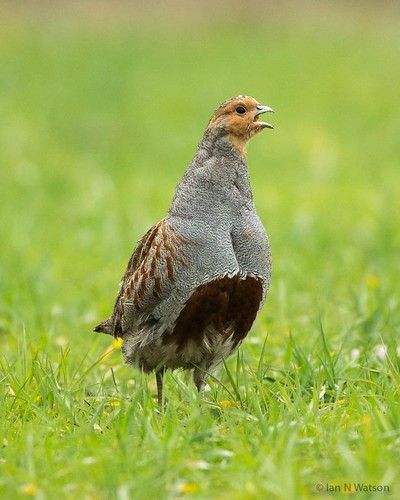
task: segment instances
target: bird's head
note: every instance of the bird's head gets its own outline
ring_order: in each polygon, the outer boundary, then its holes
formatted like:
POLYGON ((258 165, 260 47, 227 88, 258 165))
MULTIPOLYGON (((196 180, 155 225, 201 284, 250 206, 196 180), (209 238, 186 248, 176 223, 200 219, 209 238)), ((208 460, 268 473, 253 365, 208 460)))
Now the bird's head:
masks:
POLYGON ((209 122, 208 129, 212 129, 216 131, 221 135, 225 136, 240 153, 244 155, 246 152, 246 144, 252 137, 261 131, 266 128, 273 128, 271 124, 258 120, 261 114, 269 112, 273 112, 272 108, 259 104, 257 100, 252 97, 246 96, 237 96, 223 102, 214 113, 209 122))

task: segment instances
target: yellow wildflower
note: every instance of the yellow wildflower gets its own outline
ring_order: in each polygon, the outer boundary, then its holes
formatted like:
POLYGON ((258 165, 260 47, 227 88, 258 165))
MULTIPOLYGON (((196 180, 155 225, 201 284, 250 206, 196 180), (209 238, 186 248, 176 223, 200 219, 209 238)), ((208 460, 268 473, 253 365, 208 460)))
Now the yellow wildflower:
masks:
POLYGON ((23 485, 20 489, 21 493, 25 495, 31 496, 35 496, 38 492, 38 486, 35 484, 31 483, 23 485))
POLYGON ((111 355, 114 351, 115 350, 120 349, 122 345, 122 338, 115 338, 112 343, 106 350, 101 357, 101 359, 100 363, 104 363, 111 355))
POLYGON ((377 289, 379 286, 379 280, 377 276, 373 275, 369 275, 367 278, 367 287, 370 289, 377 289))
POLYGON ((123 340, 121 340, 123 339, 119 337, 115 339, 114 340, 112 345, 113 349, 120 349, 122 345, 123 340))
POLYGON ((233 407, 235 406, 235 402, 230 400, 222 400, 218 402, 222 407, 227 408, 233 407))
POLYGON ((178 492, 187 494, 190 493, 195 493, 199 491, 199 485, 195 483, 185 483, 187 482, 179 484, 178 488, 178 492))
POLYGON ((367 415, 362 418, 362 424, 367 428, 369 428, 371 424, 371 417, 367 415))

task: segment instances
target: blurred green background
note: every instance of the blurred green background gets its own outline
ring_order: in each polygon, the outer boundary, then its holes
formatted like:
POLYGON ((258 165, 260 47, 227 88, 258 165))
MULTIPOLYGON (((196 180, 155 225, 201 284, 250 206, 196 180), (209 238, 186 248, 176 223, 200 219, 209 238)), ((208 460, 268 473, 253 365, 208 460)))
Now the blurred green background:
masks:
MULTIPOLYGON (((398 375, 400 203, 399 163, 400 153, 400 13, 397 5, 386 2, 218 2, 111 2, 3 3, 0 39, 0 336, 2 348, 2 437, 6 444, 0 454, 0 486, 9 497, 20 495, 97 498, 195 495, 207 498, 296 498, 310 494, 314 480, 338 481, 350 467, 354 478, 395 481, 399 460, 392 443, 399 439, 398 375), (236 94, 249 94, 275 109, 274 131, 266 131, 250 143, 248 158, 256 205, 270 236, 273 256, 273 279, 270 297, 241 353, 250 371, 257 368, 266 334, 266 377, 274 367, 291 373, 293 395, 308 388, 316 398, 314 418, 319 413, 318 396, 327 383, 320 373, 323 352, 334 359, 331 389, 337 391, 339 379, 354 382, 354 392, 348 396, 350 426, 374 413, 370 442, 353 443, 344 427, 341 446, 332 439, 339 431, 329 422, 312 437, 333 447, 316 451, 315 441, 298 451, 290 440, 290 419, 283 425, 289 434, 278 444, 262 433, 266 448, 246 454, 240 448, 250 450, 251 417, 276 426, 289 409, 304 413, 310 399, 294 409, 275 387, 259 414, 250 408, 259 396, 251 395, 249 406, 219 419, 195 413, 193 389, 180 374, 166 379, 172 405, 180 408, 162 422, 141 401, 139 416, 123 409, 137 386, 143 389, 147 380, 121 365, 119 353, 111 355, 117 383, 124 387, 115 406, 107 411, 109 436, 92 430, 107 399, 114 396, 115 385, 101 365, 90 368, 110 344, 110 337, 91 336, 91 327, 110 313, 120 277, 137 239, 165 214, 177 183, 191 159, 210 116, 220 102, 236 94), (218 448, 214 438, 201 437, 203 467, 184 473, 192 443, 179 426, 184 414, 192 426, 204 425, 227 438, 236 459, 206 460, 203 454, 218 448), (121 450, 108 454, 118 434, 119 418, 136 438, 134 453, 152 456, 147 464, 121 450), (368 402, 378 413, 357 400, 357 381, 368 378, 362 371, 365 366, 377 373, 368 402), (390 377, 378 349, 392 352, 390 377), (68 463, 65 474, 58 475, 57 460, 68 463), (329 344, 327 352, 321 342, 320 321, 329 344), (287 347, 291 341, 300 347, 297 359, 287 347), (352 458, 340 458, 344 446, 352 458), (83 402, 84 395, 94 398, 90 405, 83 402), (276 471, 280 469, 285 480, 277 480, 276 471), (391 410, 382 406, 388 396, 391 410)), ((216 388, 215 403, 230 412, 231 398, 216 388)), ((151 386, 145 400, 153 408, 151 386)))

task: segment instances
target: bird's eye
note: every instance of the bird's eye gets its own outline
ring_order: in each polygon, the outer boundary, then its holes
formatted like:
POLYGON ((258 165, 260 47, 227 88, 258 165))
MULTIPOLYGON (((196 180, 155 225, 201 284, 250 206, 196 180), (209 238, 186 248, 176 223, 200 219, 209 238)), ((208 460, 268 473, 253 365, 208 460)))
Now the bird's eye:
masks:
POLYGON ((236 109, 236 112, 239 114, 244 114, 246 112, 246 108, 242 106, 238 106, 236 109))

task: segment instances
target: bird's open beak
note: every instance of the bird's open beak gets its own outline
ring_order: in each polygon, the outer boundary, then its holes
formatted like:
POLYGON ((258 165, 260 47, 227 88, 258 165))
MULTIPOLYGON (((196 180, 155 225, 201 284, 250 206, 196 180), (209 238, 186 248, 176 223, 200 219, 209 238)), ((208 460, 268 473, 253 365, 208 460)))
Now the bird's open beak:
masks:
POLYGON ((272 129, 274 128, 271 124, 264 122, 259 122, 258 119, 259 115, 266 113, 274 112, 274 110, 270 107, 262 105, 257 105, 257 110, 254 121, 258 121, 256 122, 263 128, 268 128, 272 129))

